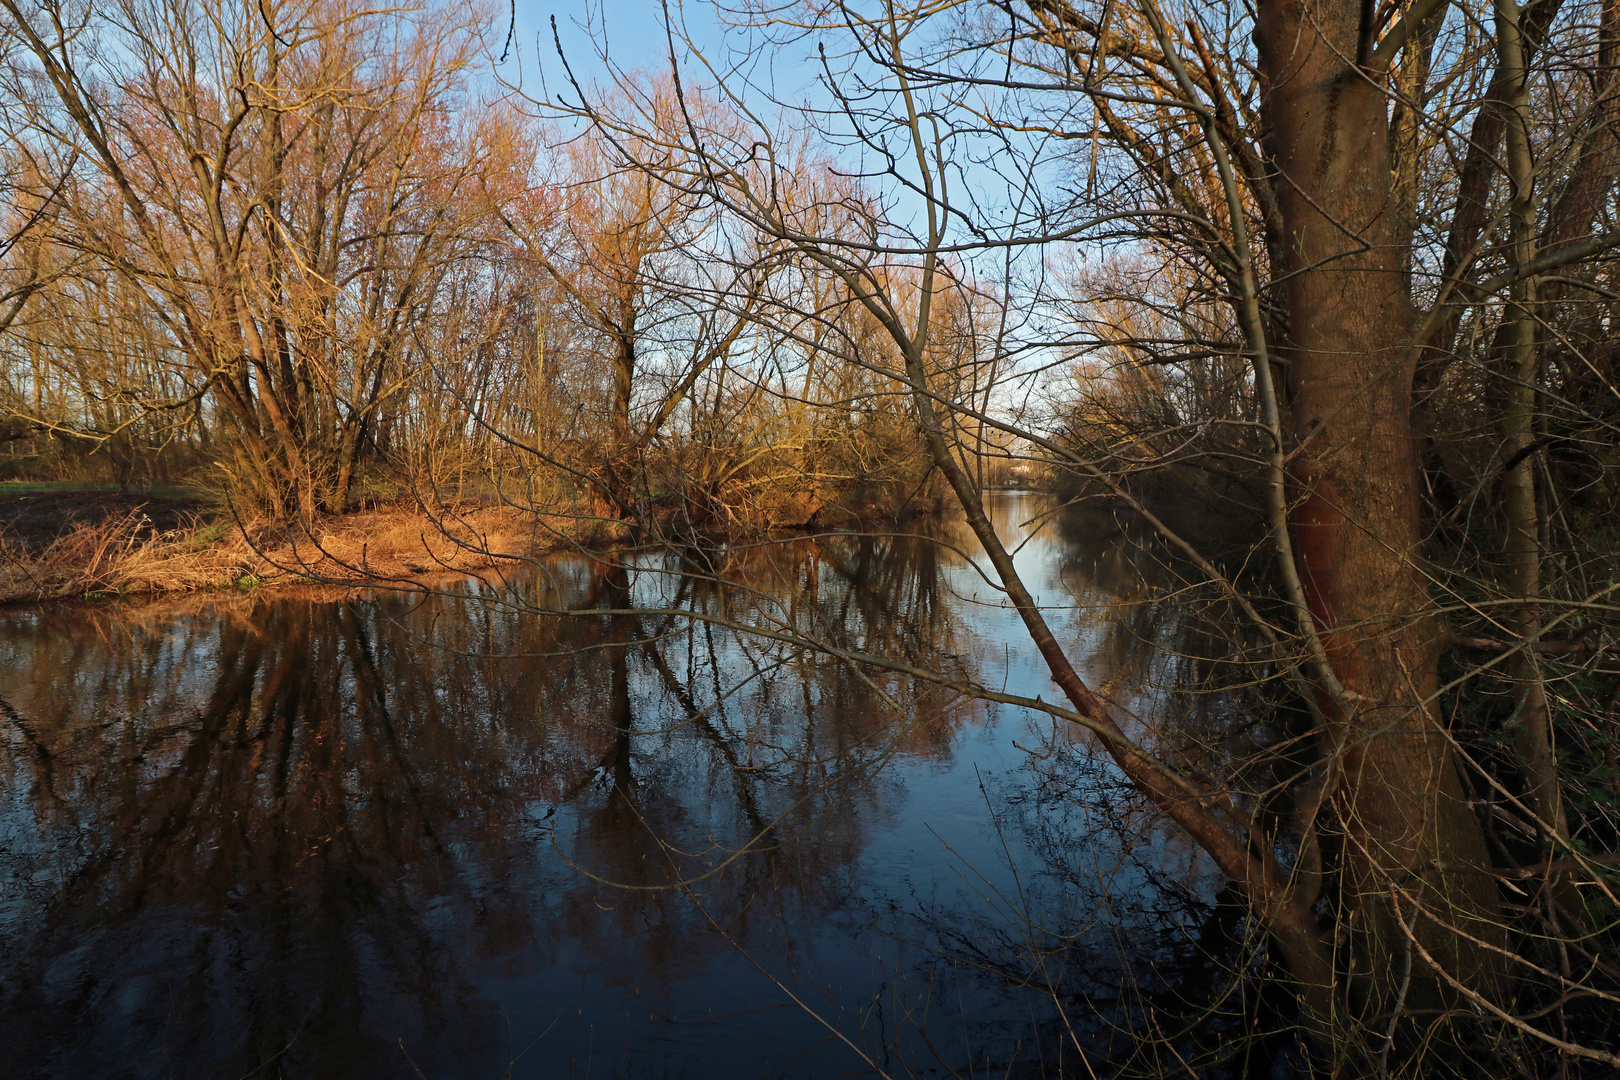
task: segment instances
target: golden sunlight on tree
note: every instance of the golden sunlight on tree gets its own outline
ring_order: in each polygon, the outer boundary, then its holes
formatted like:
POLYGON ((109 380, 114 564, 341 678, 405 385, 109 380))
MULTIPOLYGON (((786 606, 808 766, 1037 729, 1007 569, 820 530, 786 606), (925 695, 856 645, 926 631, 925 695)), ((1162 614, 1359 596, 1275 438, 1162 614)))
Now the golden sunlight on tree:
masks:
MULTIPOLYGON (((621 1062, 628 1073, 732 1068, 685 1055, 689 1011, 649 1000, 720 1000, 765 1075, 1595 1077, 1620 1069, 1620 0, 799 0, 643 6, 629 37, 650 46, 628 67, 615 5, 561 15, 531 44, 530 12, 434 2, 375 9, 344 0, 0 0, 0 601, 85 601, 220 585, 250 594, 268 580, 328 589, 173 616, 177 675, 123 653, 101 615, 70 624, 99 710, 134 717, 127 752, 146 794, 85 795, 121 770, 88 721, 48 700, 72 661, 44 636, 55 607, 16 632, 41 659, 16 689, 0 681, 16 821, 0 819, 0 882, 14 836, 39 927, 22 947, 17 1002, 116 1028, 65 956, 103 927, 80 879, 129 910, 198 911, 198 971, 232 967, 208 950, 238 912, 236 875, 280 897, 276 874, 218 869, 218 895, 187 899, 193 861, 271 850, 334 928, 331 940, 363 939, 307 858, 400 918, 390 941, 456 939, 443 955, 475 958, 398 1015, 450 1015, 453 999, 500 1001, 501 1015, 539 1045, 551 1030, 510 1003, 525 962, 548 973, 525 986, 554 1015, 650 1017, 621 1062), (970 1047, 947 1046, 934 1012, 949 995, 970 1047), (77 829, 106 811, 126 857, 77 829), (587 972, 579 1002, 560 1002, 558 971, 587 972), (189 800, 194 790, 233 808, 227 820, 189 800), (773 997, 725 996, 757 975, 773 997), (151 715, 203 719, 153 735, 151 715)), ((407 963, 334 947, 332 996, 377 1025, 407 963)), ((131 615, 128 649, 156 658, 169 632, 131 615)), ((296 1042, 268 1020, 250 1073, 296 1042)), ((265 1014, 316 1014, 292 984, 265 1014)), ((287 1074, 332 1075, 330 1044, 287 1074)), ((584 1059, 537 1050, 537 1076, 584 1059)))
POLYGON ((50 237, 80 268, 52 296, 53 311, 29 322, 41 371, 31 390, 50 411, 27 419, 82 438, 116 438, 139 419, 161 414, 174 426, 190 420, 207 430, 208 451, 237 494, 265 507, 311 515, 347 506, 356 478, 426 359, 414 350, 413 330, 443 302, 446 278, 494 241, 488 195, 504 186, 495 173, 525 167, 501 136, 498 112, 476 115, 460 108, 476 46, 477 16, 434 9, 383 13, 325 3, 226 6, 160 2, 123 4, 112 9, 11 6, 10 145, 32 170, 67 175, 50 237), (158 377, 120 379, 109 394, 61 359, 77 352, 54 334, 90 325, 106 326, 105 362, 135 373, 154 366, 158 377), (91 403, 117 399, 110 414, 91 403))

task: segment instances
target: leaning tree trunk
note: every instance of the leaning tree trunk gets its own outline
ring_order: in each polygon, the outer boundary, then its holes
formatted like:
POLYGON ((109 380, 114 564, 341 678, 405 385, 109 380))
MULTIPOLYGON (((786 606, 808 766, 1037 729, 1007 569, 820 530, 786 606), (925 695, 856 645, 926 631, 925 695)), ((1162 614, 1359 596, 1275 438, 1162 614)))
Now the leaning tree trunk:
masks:
POLYGON ((1433 1006, 1455 979, 1471 984, 1489 978, 1488 954, 1457 931, 1488 939, 1496 895, 1489 879, 1474 869, 1489 865, 1481 827, 1468 806, 1449 744, 1431 700, 1437 684, 1437 650, 1420 556, 1420 510, 1415 440, 1409 416, 1415 364, 1406 346, 1415 320, 1405 283, 1400 222, 1388 159, 1387 98, 1371 59, 1370 6, 1354 0, 1269 0, 1260 6, 1256 34, 1284 226, 1287 264, 1272 268, 1289 333, 1278 351, 1287 368, 1295 451, 1292 477, 1297 561, 1306 599, 1343 694, 1322 695, 1322 750, 1330 758, 1332 784, 1321 827, 1338 841, 1343 921, 1351 933, 1352 1008, 1367 1020, 1407 1007, 1433 1006))

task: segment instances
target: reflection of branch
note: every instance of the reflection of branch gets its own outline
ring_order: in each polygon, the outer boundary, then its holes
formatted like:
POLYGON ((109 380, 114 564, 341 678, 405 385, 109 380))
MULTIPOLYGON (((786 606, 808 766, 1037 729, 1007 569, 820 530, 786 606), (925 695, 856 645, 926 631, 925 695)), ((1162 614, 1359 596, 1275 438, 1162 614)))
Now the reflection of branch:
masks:
POLYGON ((733 747, 714 727, 707 716, 712 709, 699 709, 688 690, 675 675, 654 643, 648 643, 644 651, 670 691, 687 714, 689 721, 714 745, 724 758, 736 782, 737 793, 757 839, 765 833, 767 827, 759 810, 753 789, 746 781, 744 775, 747 767, 738 761, 733 747))
POLYGON ((709 924, 711 931, 719 935, 785 995, 796 1006, 811 1017, 854 1053, 878 1076, 886 1080, 894 1080, 884 1069, 837 1027, 820 1014, 762 964, 729 933, 708 911, 697 894, 688 888, 687 897, 709 924))
POLYGON ((21 733, 24 740, 33 750, 39 762, 43 789, 48 795, 50 800, 69 815, 76 826, 77 822, 70 805, 56 790, 55 763, 53 755, 40 739, 32 724, 4 698, 0 698, 0 714, 6 717, 21 733))

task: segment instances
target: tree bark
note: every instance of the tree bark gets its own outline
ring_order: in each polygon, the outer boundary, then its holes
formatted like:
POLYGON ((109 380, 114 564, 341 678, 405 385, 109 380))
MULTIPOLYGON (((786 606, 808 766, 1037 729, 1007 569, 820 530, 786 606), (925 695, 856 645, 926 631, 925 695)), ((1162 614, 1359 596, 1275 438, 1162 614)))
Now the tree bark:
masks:
MULTIPOLYGON (((1502 370, 1505 400, 1501 422, 1502 453, 1514 463, 1504 478, 1504 508, 1507 520, 1506 553, 1511 594, 1523 601, 1510 620, 1520 640, 1533 640, 1540 630, 1541 544, 1536 478, 1535 417, 1540 368, 1536 321, 1537 281, 1532 275, 1512 284, 1504 316, 1502 370)), ((1520 6, 1513 0, 1496 0, 1496 31, 1506 115, 1506 160, 1510 191, 1510 225, 1514 265, 1528 265, 1536 256, 1535 172, 1530 139, 1529 89, 1520 6)), ((1568 839, 1553 749, 1547 695, 1538 657, 1527 649, 1515 652, 1510 669, 1517 688, 1515 738, 1524 766, 1529 805, 1535 816, 1544 857, 1551 858, 1552 841, 1568 839)))
MULTIPOLYGON (((1437 656, 1421 562, 1417 459, 1409 411, 1415 371, 1405 348, 1416 319, 1405 285, 1402 222, 1391 181, 1386 96, 1380 71, 1355 63, 1371 30, 1372 7, 1351 1, 1266 0, 1258 10, 1256 36, 1284 225, 1286 262, 1273 270, 1289 331, 1279 351, 1287 367, 1293 433, 1296 551, 1307 600, 1344 698, 1321 694, 1321 746, 1334 778, 1327 803, 1341 858, 1343 923, 1352 929, 1351 973, 1359 1010, 1367 1018, 1387 1012, 1396 991, 1404 942, 1390 896, 1404 892, 1436 916, 1415 923, 1423 945, 1452 975, 1469 982, 1488 976, 1488 954, 1435 920, 1445 920, 1487 940, 1496 891, 1479 869, 1489 865, 1481 828, 1467 804, 1446 736, 1430 701, 1437 684, 1437 656)), ((1430 975, 1431 997, 1442 981, 1430 975)))

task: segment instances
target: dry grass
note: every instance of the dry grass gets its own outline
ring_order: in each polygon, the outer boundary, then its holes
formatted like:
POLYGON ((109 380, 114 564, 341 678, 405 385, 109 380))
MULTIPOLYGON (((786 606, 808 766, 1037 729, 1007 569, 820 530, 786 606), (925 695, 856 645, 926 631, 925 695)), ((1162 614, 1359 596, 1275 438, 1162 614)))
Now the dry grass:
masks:
POLYGON ((231 583, 249 573, 251 549, 244 543, 230 543, 219 531, 187 527, 152 534, 144 515, 137 511, 72 528, 41 550, 10 537, 0 538, 0 603, 85 596, 198 589, 231 583))
POLYGON ((474 570, 574 546, 596 546, 623 539, 622 526, 599 516, 574 517, 530 512, 503 506, 448 510, 432 515, 415 510, 381 509, 326 519, 311 529, 280 523, 256 531, 254 538, 261 555, 252 573, 269 581, 284 575, 300 580, 361 583, 410 581, 441 572, 474 570))
POLYGON ((247 526, 195 523, 158 533, 139 511, 74 528, 40 549, 11 538, 0 536, 0 603, 319 582, 343 584, 407 583, 448 571, 467 572, 576 545, 595 546, 621 539, 619 526, 602 518, 531 514, 507 506, 453 511, 431 516, 414 510, 382 509, 325 519, 313 523, 259 522, 247 526))

